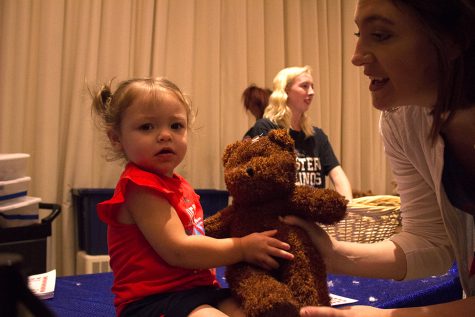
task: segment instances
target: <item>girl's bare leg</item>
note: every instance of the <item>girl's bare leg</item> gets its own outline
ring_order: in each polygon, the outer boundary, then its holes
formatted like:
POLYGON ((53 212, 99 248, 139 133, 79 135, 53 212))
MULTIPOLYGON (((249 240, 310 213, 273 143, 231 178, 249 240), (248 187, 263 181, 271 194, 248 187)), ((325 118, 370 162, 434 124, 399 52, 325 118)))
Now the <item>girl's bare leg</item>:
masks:
POLYGON ((235 299, 231 298, 228 298, 219 303, 219 310, 223 312, 229 316, 234 317, 245 317, 245 315, 238 303, 235 299))
POLYGON ((245 315, 236 301, 232 298, 228 298, 219 303, 218 308, 208 305, 203 305, 199 306, 192 311, 187 317, 227 317, 225 316, 234 317, 245 317, 245 315))
POLYGON ((187 316, 190 317, 208 317, 206 316, 213 317, 227 317, 228 315, 222 312, 216 308, 212 306, 208 305, 202 305, 197 307, 187 316))

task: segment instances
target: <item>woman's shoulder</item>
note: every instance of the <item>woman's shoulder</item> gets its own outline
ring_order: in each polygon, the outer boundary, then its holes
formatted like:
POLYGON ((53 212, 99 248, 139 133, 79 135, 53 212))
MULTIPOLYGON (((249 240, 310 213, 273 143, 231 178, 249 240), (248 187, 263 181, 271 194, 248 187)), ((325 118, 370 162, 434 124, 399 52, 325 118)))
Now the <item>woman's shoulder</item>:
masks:
POLYGON ((409 106, 405 106, 393 108, 389 110, 382 111, 380 119, 380 127, 382 131, 389 129, 395 129, 401 132, 413 133, 419 131, 424 131, 431 125, 432 121, 432 116, 429 108, 418 106, 407 105, 409 106))
POLYGON ((382 111, 381 120, 386 121, 411 121, 425 119, 429 118, 431 113, 429 108, 424 107, 420 106, 409 105, 405 106, 397 107, 382 111))
POLYGON ((270 120, 271 119, 264 118, 260 118, 262 119, 259 119, 255 122, 254 127, 263 127, 271 129, 276 129, 280 127, 275 123, 270 120))
POLYGON ((279 127, 278 125, 274 123, 270 120, 265 118, 260 118, 262 119, 258 119, 255 123, 249 130, 244 137, 254 137, 258 135, 265 135, 270 131, 274 129, 278 129, 279 127))
POLYGON ((320 128, 316 126, 313 126, 314 134, 315 135, 323 136, 326 137, 326 134, 323 129, 320 128))
POLYGON ((380 118, 380 131, 386 148, 406 148, 404 149, 419 147, 429 141, 429 137, 432 121, 432 116, 429 108, 418 106, 405 106, 383 111, 380 118))

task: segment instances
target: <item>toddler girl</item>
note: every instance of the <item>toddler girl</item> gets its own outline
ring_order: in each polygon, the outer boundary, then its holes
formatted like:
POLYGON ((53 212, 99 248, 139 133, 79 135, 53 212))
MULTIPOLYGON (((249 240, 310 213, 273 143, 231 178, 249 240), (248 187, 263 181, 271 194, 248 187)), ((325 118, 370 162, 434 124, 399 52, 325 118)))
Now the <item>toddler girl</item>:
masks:
POLYGON ((272 237, 277 232, 271 231, 253 234, 240 238, 215 239, 204 235, 203 213, 198 196, 184 178, 173 172, 185 156, 187 148, 187 136, 193 120, 193 115, 190 102, 176 85, 164 78, 138 78, 121 82, 113 94, 109 85, 104 85, 94 94, 92 108, 97 115, 109 140, 112 157, 125 159, 127 163, 111 199, 99 204, 97 208, 100 219, 108 225, 108 244, 111 266, 114 276, 113 288, 117 316, 168 316, 172 317, 189 316, 243 316, 238 304, 231 298, 228 289, 220 289, 212 268, 244 261, 269 269, 278 267, 275 257, 292 260, 288 245, 272 237))

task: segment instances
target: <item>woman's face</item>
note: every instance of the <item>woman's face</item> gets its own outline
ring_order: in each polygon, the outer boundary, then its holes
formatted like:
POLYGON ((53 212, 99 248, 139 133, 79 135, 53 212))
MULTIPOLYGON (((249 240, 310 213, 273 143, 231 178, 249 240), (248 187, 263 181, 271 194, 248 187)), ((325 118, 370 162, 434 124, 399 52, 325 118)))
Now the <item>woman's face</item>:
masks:
POLYGON ((294 115, 300 115, 304 113, 308 110, 313 98, 314 94, 314 88, 313 79, 311 75, 307 73, 302 73, 302 74, 294 78, 290 86, 286 90, 288 96, 287 101, 287 105, 291 108, 294 115))
POLYGON ((381 110, 404 105, 415 105, 431 107, 435 104, 437 96, 438 66, 436 50, 423 30, 420 23, 414 16, 411 11, 402 5, 396 7, 392 0, 358 0, 355 15, 355 22, 359 30, 357 34, 358 39, 352 61, 354 65, 363 67, 365 75, 369 77, 370 81, 369 89, 371 93, 374 107, 381 110))

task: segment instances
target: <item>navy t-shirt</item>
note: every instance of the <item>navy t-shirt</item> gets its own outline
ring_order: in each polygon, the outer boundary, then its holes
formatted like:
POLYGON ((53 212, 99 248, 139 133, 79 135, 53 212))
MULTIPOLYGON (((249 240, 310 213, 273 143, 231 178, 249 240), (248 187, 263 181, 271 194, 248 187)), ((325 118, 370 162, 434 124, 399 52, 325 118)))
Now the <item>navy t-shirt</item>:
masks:
MULTIPOLYGON (((314 133, 313 137, 305 137, 304 131, 297 131, 290 129, 289 133, 295 142, 297 170, 297 175, 296 184, 301 185, 307 185, 319 188, 325 188, 325 176, 335 167, 340 165, 338 160, 335 155, 327 136, 320 128, 314 127, 314 133)), ((274 129, 279 129, 280 127, 267 119, 263 118, 256 121, 253 127, 246 132, 245 137, 254 137, 260 135, 265 135, 270 131, 274 129)))

